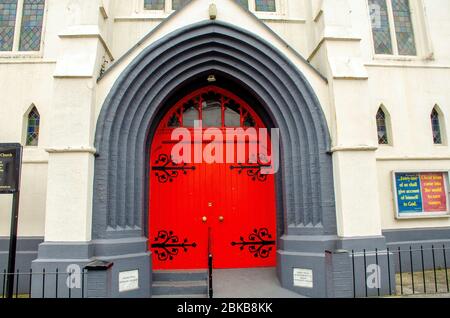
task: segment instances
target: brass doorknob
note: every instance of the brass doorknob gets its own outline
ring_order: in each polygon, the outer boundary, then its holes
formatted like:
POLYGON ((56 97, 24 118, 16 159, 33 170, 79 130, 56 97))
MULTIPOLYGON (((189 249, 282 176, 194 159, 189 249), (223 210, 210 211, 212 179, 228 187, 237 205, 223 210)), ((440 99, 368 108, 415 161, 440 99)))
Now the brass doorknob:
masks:
POLYGON ((222 222, 224 221, 224 217, 223 216, 219 216, 219 221, 222 222))
POLYGON ((208 217, 204 216, 202 218, 203 223, 206 223, 207 222, 207 218, 208 217))

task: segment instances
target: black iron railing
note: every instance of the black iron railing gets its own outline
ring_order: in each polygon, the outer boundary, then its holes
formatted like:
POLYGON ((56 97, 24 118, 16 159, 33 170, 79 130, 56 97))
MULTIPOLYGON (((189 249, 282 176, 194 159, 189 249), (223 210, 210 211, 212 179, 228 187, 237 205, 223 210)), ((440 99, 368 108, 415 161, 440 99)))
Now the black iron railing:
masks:
POLYGON ((86 271, 82 269, 81 273, 66 272, 62 272, 58 269, 51 271, 47 271, 43 268, 41 272, 33 272, 31 268, 28 272, 21 272, 18 270, 14 273, 7 273, 7 271, 0 272, 0 281, 2 285, 1 298, 76 298, 85 298, 85 281, 86 271), (12 295, 8 295, 6 287, 7 287, 8 279, 14 286, 12 295), (35 281, 35 285, 40 287, 32 288, 34 280, 35 281), (74 283, 73 279, 77 280, 80 283, 74 283))
POLYGON ((364 250, 358 252, 352 251, 350 257, 351 257, 353 286, 353 297, 398 296, 402 296, 428 294, 443 294, 450 293, 450 288, 449 271, 447 259, 450 247, 444 245, 440 246, 431 245, 430 247, 425 247, 421 246, 404 248, 399 248, 372 251, 364 250), (370 281, 373 277, 375 287, 370 285, 370 281), (370 266, 376 269, 372 273, 370 266))
POLYGON ((209 226, 208 233, 208 296, 209 298, 213 298, 213 261, 212 244, 212 240, 211 229, 209 226))

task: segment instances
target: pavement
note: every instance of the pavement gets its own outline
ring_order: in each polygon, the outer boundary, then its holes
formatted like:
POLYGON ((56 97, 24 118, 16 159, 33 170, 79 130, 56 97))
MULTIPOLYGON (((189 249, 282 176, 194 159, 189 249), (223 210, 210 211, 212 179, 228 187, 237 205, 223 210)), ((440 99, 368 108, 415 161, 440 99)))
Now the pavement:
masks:
POLYGON ((276 272, 276 268, 253 268, 249 269, 222 269, 214 270, 214 278, 213 282, 214 294, 214 298, 304 298, 303 296, 281 287, 276 272))

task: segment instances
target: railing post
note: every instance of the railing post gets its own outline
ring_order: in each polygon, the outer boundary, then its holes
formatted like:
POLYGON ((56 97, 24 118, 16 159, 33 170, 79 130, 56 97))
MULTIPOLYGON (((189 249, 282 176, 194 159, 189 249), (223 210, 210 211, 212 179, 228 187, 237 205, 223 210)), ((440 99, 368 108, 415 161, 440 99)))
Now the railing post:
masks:
POLYGON ((211 227, 208 227, 208 296, 209 298, 213 298, 213 262, 212 243, 212 235, 211 231, 212 231, 211 227))
MULTIPOLYGON (((387 248, 387 262, 388 264, 387 268, 388 272, 388 277, 389 295, 393 296, 392 295, 392 289, 391 274, 390 265, 391 267, 390 258, 390 250, 388 246, 387 248)), ((395 273, 395 269, 394 267, 394 271, 395 273)))
POLYGON ((414 295, 415 293, 415 286, 414 273, 413 262, 412 251, 412 247, 410 246, 409 248, 410 262, 411 277, 412 283, 412 291, 414 295))
POLYGON ((208 290, 209 290, 208 294, 209 298, 213 298, 213 277, 212 273, 213 265, 213 255, 211 254, 209 254, 208 261, 208 267, 209 271, 208 280, 209 286, 208 290))
POLYGON ((445 274, 446 280, 447 292, 450 292, 449 280, 447 266, 446 249, 445 244, 443 244, 443 252, 444 260, 445 274))
POLYGON ((365 293, 365 297, 368 297, 368 293, 367 278, 367 262, 366 253, 366 249, 363 250, 364 264, 364 279, 365 293))
POLYGON ((56 278, 55 291, 55 298, 58 298, 58 292, 59 276, 59 270, 60 269, 56 268, 56 275, 55 280, 56 278))
POLYGON ((435 252, 434 245, 432 245, 432 256, 433 266, 434 274, 435 288, 435 292, 438 293, 438 285, 437 278, 436 267, 435 256, 435 252))
POLYGON ((398 255, 399 263, 400 279, 400 283, 401 295, 403 295, 403 281, 402 264, 401 253, 401 249, 402 248, 398 247, 398 255))
POLYGON ((426 276, 425 272, 424 257, 423 247, 421 244, 421 258, 422 268, 422 272, 424 288, 424 292, 425 294, 427 293, 426 282, 426 276))
POLYGON ((32 296, 32 278, 33 272, 31 268, 30 267, 29 276, 29 298, 33 297, 32 296))
POLYGON ((18 298, 19 292, 19 277, 20 279, 19 275, 20 277, 19 269, 17 269, 16 272, 17 277, 16 280, 16 291, 15 295, 17 299, 18 298))
MULTIPOLYGON (((379 267, 378 251, 378 248, 375 249, 375 254, 376 260, 377 270, 379 267)), ((381 280, 379 283, 380 285, 378 286, 377 287, 377 295, 380 296, 381 283, 381 280)), ((381 272, 380 275, 381 277, 381 272)), ((388 265, 389 267, 389 264, 388 265)))
POLYGON ((4 270, 3 273, 3 279, 2 294, 2 298, 6 297, 5 296, 5 292, 6 280, 6 270, 4 270))
POLYGON ((42 283, 42 298, 45 298, 45 269, 44 267, 42 274, 43 278, 41 279, 43 280, 42 283))
POLYGON ((83 267, 82 272, 82 282, 81 291, 82 293, 81 298, 84 298, 85 296, 85 289, 84 291, 85 285, 85 271, 86 271, 83 267))

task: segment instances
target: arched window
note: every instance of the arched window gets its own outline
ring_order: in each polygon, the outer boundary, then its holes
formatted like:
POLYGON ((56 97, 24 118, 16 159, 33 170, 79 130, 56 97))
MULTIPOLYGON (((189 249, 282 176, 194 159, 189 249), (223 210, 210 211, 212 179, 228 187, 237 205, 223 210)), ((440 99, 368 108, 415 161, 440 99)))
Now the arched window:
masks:
POLYGON ((443 139, 441 117, 439 112, 436 106, 432 109, 431 116, 431 122, 432 128, 433 140, 434 144, 443 144, 443 139))
POLYGON ((45 8, 45 0, 0 0, 0 51, 39 51, 41 48, 43 23, 45 8))
POLYGON ((378 143, 381 145, 386 145, 390 144, 389 128, 388 123, 388 119, 386 113, 383 109, 384 108, 380 107, 376 115, 377 130, 378 136, 378 143))
POLYGON ((27 119, 26 141, 26 145, 29 146, 37 146, 38 144, 39 136, 40 120, 40 116, 38 111, 36 107, 34 105, 33 107, 28 114, 27 119))
POLYGON ((165 0, 145 0, 144 3, 144 9, 149 10, 164 10, 165 6, 165 0))
POLYGON ((244 106, 245 103, 237 97, 231 96, 224 90, 214 86, 209 86, 199 90, 185 98, 176 105, 174 110, 167 116, 166 128, 176 128, 181 127, 190 128, 195 127, 195 121, 202 120, 202 128, 217 127, 215 128, 238 127, 258 127, 262 124, 258 124, 252 111, 244 106))
POLYGON ((249 0, 236 0, 240 5, 246 9, 248 9, 249 6, 248 1, 249 0))
POLYGON ((276 1, 274 0, 255 0, 255 9, 256 11, 269 12, 276 12, 276 1))
POLYGON ((184 5, 186 5, 188 1, 186 0, 172 0, 172 8, 173 10, 177 10, 181 9, 184 5))
POLYGON ((409 0, 368 0, 372 27, 373 40, 376 54, 411 56, 416 56, 417 54, 415 34, 413 25, 412 8, 409 0))

